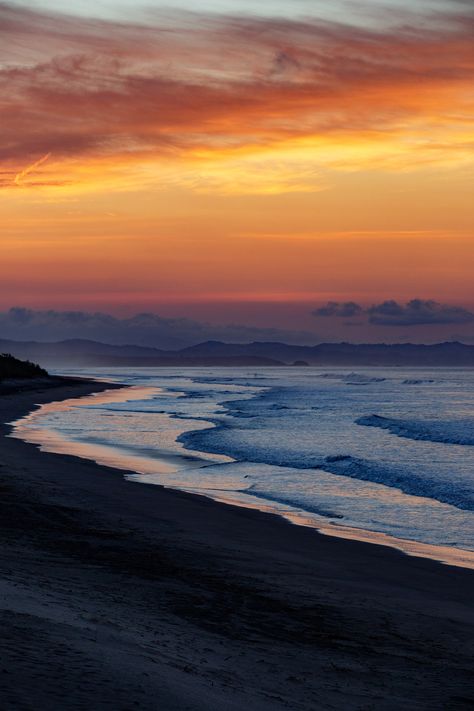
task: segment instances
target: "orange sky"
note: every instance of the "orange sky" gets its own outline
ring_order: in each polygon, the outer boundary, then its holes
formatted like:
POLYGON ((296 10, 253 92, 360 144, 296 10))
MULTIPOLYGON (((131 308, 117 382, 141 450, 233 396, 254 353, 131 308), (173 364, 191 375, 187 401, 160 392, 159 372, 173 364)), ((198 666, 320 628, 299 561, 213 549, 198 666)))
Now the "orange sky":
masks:
MULTIPOLYGON (((0 308, 20 305, 35 308, 186 312, 186 305, 202 304, 201 317, 215 318, 214 304, 245 304, 312 304, 351 300, 366 304, 388 299, 430 298, 449 304, 474 305, 473 172, 473 21, 461 3, 456 12, 414 18, 402 13, 368 29, 326 20, 216 15, 156 14, 143 21, 82 18, 30 10, 8 2, 0 7, 0 109, 2 133, 0 152, 1 275, 0 308)), ((281 327, 294 319, 282 309, 281 327)), ((278 321, 276 309, 269 307, 268 318, 278 321)))

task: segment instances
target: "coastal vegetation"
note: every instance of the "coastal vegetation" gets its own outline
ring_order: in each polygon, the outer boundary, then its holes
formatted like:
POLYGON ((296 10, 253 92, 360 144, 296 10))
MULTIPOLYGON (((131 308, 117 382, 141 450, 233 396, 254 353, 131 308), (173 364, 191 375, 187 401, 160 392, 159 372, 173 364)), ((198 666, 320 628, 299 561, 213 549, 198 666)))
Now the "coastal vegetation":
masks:
POLYGON ((19 360, 10 354, 4 353, 6 354, 0 354, 0 382, 7 379, 29 379, 33 378, 48 377, 48 372, 38 365, 32 362, 19 360))

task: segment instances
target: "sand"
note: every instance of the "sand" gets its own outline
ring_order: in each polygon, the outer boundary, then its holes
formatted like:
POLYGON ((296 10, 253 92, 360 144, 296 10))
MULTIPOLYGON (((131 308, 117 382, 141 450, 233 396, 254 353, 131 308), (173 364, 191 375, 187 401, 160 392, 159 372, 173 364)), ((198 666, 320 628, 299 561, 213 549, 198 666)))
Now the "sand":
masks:
MULTIPOLYGON (((0 425, 0 619, 1 628, 0 709, 176 710, 209 711, 243 710, 474 709, 474 571, 409 556, 391 548, 324 536, 308 528, 294 526, 274 515, 217 503, 206 498, 124 480, 123 473, 71 456, 40 452, 34 445, 6 437, 10 427, 0 425)), ((0 394, 0 423, 5 423, 28 413, 36 404, 101 390, 100 384, 70 382, 47 388, 0 394)))

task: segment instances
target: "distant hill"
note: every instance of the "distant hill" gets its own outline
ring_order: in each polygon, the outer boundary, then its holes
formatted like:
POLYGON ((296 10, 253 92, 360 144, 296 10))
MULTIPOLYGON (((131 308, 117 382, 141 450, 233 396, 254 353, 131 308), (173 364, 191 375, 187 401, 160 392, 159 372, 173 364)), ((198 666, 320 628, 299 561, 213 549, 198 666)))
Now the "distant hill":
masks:
POLYGON ((122 366, 132 367, 159 366, 248 366, 252 367, 265 366, 291 365, 297 362, 304 362, 311 366, 429 366, 474 367, 474 346, 453 342, 428 345, 407 343, 401 344, 369 344, 327 343, 314 346, 297 346, 274 342, 260 342, 237 344, 210 341, 176 351, 163 350, 135 345, 113 345, 87 340, 69 340, 53 343, 7 341, 0 339, 0 351, 10 352, 16 357, 37 361, 45 366, 67 367, 122 366))
POLYGON ((207 356, 211 354, 223 356, 251 355, 272 357, 287 363, 303 360, 312 365, 337 365, 412 366, 474 366, 474 347, 457 342, 449 342, 430 345, 406 343, 402 344, 371 344, 325 343, 314 346, 299 346, 270 342, 256 342, 248 344, 227 344, 220 342, 210 341, 179 351, 187 356, 207 356))
POLYGON ((188 354, 183 351, 167 351, 149 347, 130 345, 114 345, 79 339, 56 342, 19 342, 0 339, 0 350, 7 350, 22 358, 30 358, 48 366, 86 367, 109 366, 144 367, 162 367, 179 365, 183 367, 202 366, 272 366, 286 364, 270 356, 239 353, 226 355, 218 353, 188 354))
POLYGON ((0 382, 9 379, 30 379, 34 378, 47 377, 48 375, 47 371, 42 368, 38 365, 29 361, 22 361, 7 353, 0 354, 0 382))

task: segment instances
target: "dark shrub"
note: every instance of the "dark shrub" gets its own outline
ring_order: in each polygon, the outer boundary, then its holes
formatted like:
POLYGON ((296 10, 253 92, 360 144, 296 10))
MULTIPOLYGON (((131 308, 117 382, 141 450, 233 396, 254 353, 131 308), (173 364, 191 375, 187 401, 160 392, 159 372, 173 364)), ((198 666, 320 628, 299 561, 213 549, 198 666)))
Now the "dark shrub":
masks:
POLYGON ((0 381, 6 379, 46 377, 48 375, 47 371, 40 367, 40 366, 29 361, 22 361, 9 354, 0 354, 0 381))

